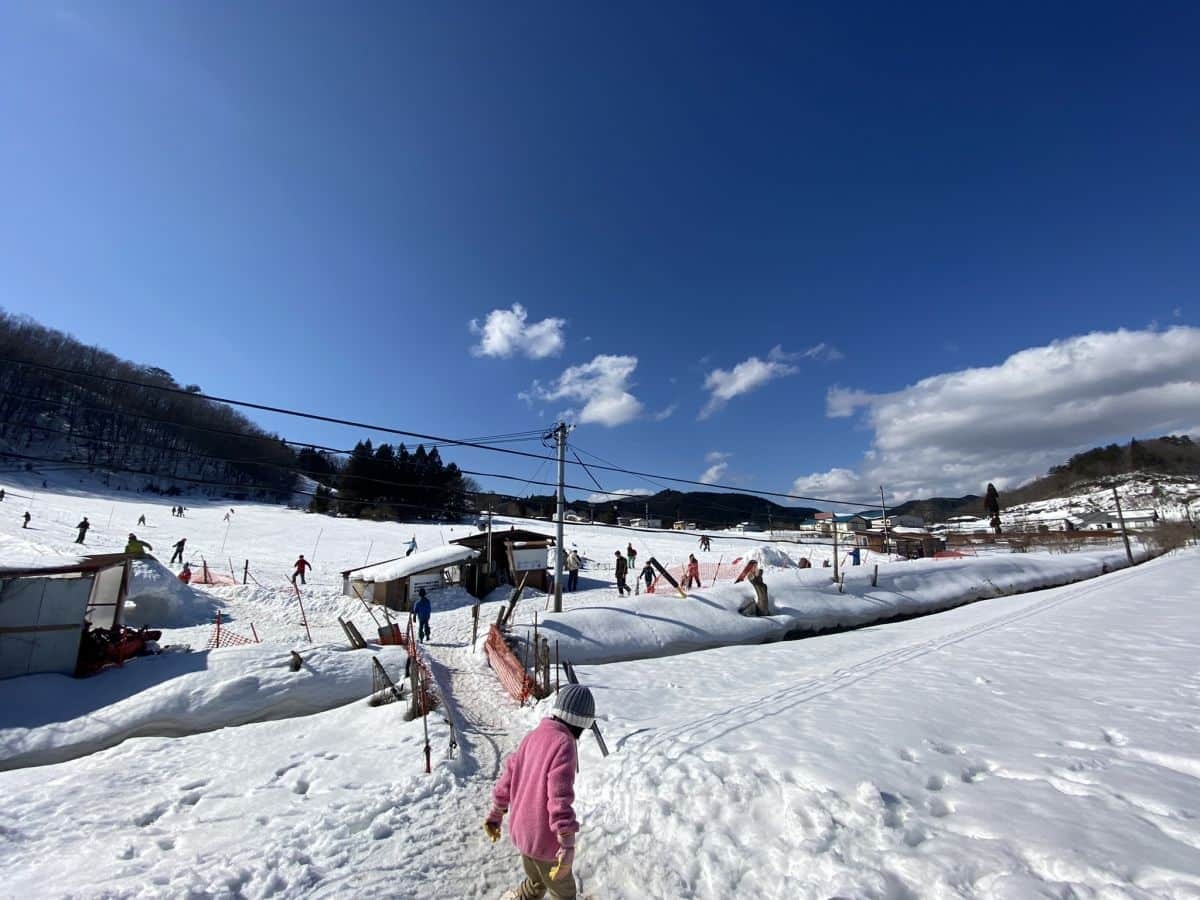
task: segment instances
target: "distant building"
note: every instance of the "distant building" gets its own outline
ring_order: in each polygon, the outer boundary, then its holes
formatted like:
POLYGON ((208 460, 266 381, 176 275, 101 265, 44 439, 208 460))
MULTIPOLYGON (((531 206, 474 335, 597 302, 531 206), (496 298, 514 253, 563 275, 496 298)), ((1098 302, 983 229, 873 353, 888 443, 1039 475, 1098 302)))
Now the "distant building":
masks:
POLYGON ((635 518, 630 521, 630 526, 637 528, 657 529, 662 528, 662 520, 658 518, 635 518))

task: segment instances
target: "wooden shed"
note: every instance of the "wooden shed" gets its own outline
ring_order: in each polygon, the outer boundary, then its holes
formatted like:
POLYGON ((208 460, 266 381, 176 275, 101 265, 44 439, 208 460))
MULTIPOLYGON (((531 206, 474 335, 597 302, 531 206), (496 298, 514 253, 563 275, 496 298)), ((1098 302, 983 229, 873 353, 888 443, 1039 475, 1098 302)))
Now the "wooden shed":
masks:
POLYGON ((441 587, 445 582, 445 572, 449 567, 462 565, 479 555, 477 550, 453 544, 417 552, 342 572, 344 596, 360 596, 369 603, 377 603, 398 611, 409 611, 419 588, 441 587))
POLYGON ((510 526, 508 530, 494 529, 489 533, 476 534, 454 540, 450 543, 478 550, 478 558, 462 567, 462 584, 474 597, 484 597, 501 584, 516 584, 523 576, 527 586, 547 593, 553 580, 549 568, 553 562, 554 536, 510 526))
POLYGON ((0 678, 42 673, 76 674, 83 636, 93 628, 112 628, 120 624, 130 577, 128 554, 107 554, 83 558, 79 562, 52 566, 20 568, 0 568, 0 678))

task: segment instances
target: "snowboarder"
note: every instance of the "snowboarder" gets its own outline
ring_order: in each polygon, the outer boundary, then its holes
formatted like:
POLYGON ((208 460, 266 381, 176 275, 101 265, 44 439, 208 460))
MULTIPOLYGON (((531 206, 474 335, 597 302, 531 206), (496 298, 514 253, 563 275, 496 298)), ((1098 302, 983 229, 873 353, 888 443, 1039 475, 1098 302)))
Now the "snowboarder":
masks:
POLYGON ((706 552, 711 550, 711 539, 706 535, 702 535, 699 540, 700 550, 706 552))
POLYGON ((429 624, 431 612, 431 603, 427 596, 424 588, 418 588, 418 599, 413 608, 413 612, 418 621, 418 640, 428 640, 431 636, 431 632, 429 624))
POLYGON ((192 577, 192 573, 189 564, 185 562, 181 571, 178 576, 179 580, 185 584, 189 584, 192 577))
POLYGON ((6 495, 5 489, 1 488, 0 489, 0 502, 4 502, 3 501, 6 495))
POLYGON ((566 566, 568 574, 567 585, 567 590, 572 593, 577 589, 578 583, 579 571, 581 567, 581 561, 576 549, 572 549, 566 560, 566 566))
POLYGON ((646 593, 654 593, 654 588, 655 572, 651 563, 647 562, 644 566, 640 574, 646 586, 646 593))
POLYGON ((223 519, 226 523, 230 522, 230 514, 232 511, 228 512, 226 512, 226 513, 223 518, 223 519))
POLYGON ((86 516, 77 524, 78 534, 75 543, 79 544, 83 544, 85 539, 86 534, 90 527, 90 524, 86 516))
POLYGON ((408 547, 407 551, 405 555, 406 557, 412 554, 417 548, 417 542, 414 534, 408 543, 408 547))
POLYGON ((146 550, 153 550, 152 545, 143 540, 139 540, 134 533, 129 533, 128 540, 124 553, 139 556, 144 555, 146 550))
POLYGON ((139 516, 137 523, 140 527, 146 525, 146 518, 144 514, 139 516))
POLYGON ((172 556, 169 561, 170 564, 178 561, 183 564, 183 553, 186 542, 186 538, 182 538, 173 545, 174 550, 172 556))
POLYGON ((625 594, 630 592, 626 582, 628 571, 628 563, 619 550, 615 551, 616 563, 615 574, 619 595, 623 597, 625 594))
POLYGON ((31 519, 31 515, 27 510, 23 516, 23 528, 28 528, 31 519))
POLYGON ((511 809, 510 840, 521 855, 525 879, 519 887, 505 895, 528 900, 545 896, 562 900, 576 897, 576 887, 572 870, 575 853, 575 836, 580 828, 573 809, 575 776, 578 755, 577 742, 582 732, 593 724, 595 716, 594 699, 587 686, 567 684, 556 695, 552 713, 524 738, 516 752, 507 759, 503 773, 492 793, 493 806, 484 822, 484 832, 493 843, 500 839, 503 818, 511 809))
POLYGON ((999 498, 997 490, 993 483, 988 483, 984 502, 985 514, 990 517, 990 525, 993 529, 996 535, 1001 535, 1001 525, 999 517, 999 498))
POLYGON ((693 554, 689 554, 688 562, 686 566, 683 583, 684 589, 688 589, 693 586, 700 587, 702 586, 700 578, 698 561, 693 554))
POLYGON ((636 565, 637 552, 630 542, 627 546, 626 555, 629 568, 632 572, 636 565))
POLYGON ((301 553, 294 565, 294 571, 291 580, 294 587, 298 576, 302 585, 306 584, 305 575, 306 570, 311 569, 311 565, 301 553))

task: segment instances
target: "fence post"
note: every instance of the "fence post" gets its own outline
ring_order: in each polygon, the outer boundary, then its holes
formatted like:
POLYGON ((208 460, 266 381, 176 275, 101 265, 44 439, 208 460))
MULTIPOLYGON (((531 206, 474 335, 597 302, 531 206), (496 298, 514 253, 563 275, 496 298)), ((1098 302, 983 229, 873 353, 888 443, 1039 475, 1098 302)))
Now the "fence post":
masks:
POLYGON ((839 578, 839 558, 838 535, 838 523, 834 514, 833 521, 833 579, 836 583, 839 578))
POLYGON ((878 564, 875 564, 871 583, 872 587, 876 587, 878 578, 878 564))
POLYGON ((478 626, 480 607, 478 599, 472 606, 472 647, 473 653, 476 648, 478 626))
POLYGON ((248 584, 248 559, 246 559, 244 565, 243 580, 243 584, 248 584))

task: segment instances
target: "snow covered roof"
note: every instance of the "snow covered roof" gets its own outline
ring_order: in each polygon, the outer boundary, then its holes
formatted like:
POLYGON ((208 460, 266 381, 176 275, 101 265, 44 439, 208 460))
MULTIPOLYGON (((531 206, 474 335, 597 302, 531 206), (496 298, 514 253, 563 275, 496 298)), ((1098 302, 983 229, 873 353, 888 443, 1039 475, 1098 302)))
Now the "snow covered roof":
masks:
POLYGON ((0 535, 0 570, 58 569, 79 566, 85 561, 83 557, 61 552, 49 546, 6 535, 0 535))
POLYGON ((420 573, 438 569, 477 557, 480 551, 459 545, 449 544, 444 546, 422 551, 415 552, 410 555, 344 572, 343 575, 351 575, 357 580, 369 583, 392 581, 420 573))

